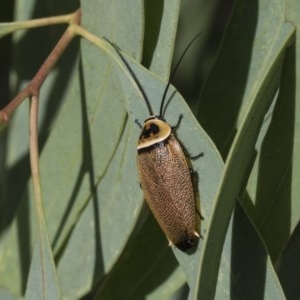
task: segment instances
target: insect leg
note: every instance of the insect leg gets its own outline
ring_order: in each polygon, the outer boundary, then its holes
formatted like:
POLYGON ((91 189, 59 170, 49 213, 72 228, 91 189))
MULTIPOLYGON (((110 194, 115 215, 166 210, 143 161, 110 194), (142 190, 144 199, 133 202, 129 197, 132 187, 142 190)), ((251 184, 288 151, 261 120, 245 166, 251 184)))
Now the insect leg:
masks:
POLYGON ((199 158, 204 156, 204 153, 202 152, 194 156, 187 155, 187 157, 191 160, 195 160, 199 159, 199 158))
POLYGON ((176 125, 170 127, 174 130, 177 130, 179 128, 181 121, 183 117, 183 114, 180 114, 176 125))
POLYGON ((204 154, 205 153, 201 152, 198 154, 193 156, 191 155, 190 154, 184 146, 183 144, 182 147, 182 148, 185 155, 189 160, 195 160, 199 159, 199 158, 204 156, 204 154))
MULTIPOLYGON (((191 156, 183 145, 181 144, 182 147, 184 152, 185 156, 191 160, 196 160, 201 157, 204 156, 204 153, 202 152, 194 156, 191 156)), ((177 130, 179 127, 183 117, 183 114, 180 114, 176 125, 172 126, 171 125, 172 130, 177 130)))
POLYGON ((141 130, 142 128, 142 126, 138 119, 135 119, 135 123, 140 127, 141 130))
MULTIPOLYGON (((198 184, 199 178, 197 171, 196 171, 191 168, 189 168, 189 170, 191 177, 192 182, 194 189, 194 193, 196 196, 196 198, 199 198, 198 184)), ((201 213, 198 207, 196 201, 195 203, 195 210, 201 220, 205 219, 204 218, 201 213)))

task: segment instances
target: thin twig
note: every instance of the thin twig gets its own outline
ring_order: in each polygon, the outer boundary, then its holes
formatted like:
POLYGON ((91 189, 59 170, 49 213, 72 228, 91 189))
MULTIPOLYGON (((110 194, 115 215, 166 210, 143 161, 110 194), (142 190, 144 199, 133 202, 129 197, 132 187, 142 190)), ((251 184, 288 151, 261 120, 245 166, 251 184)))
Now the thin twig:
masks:
POLYGON ((79 24, 80 22, 81 13, 80 9, 70 15, 69 24, 68 28, 66 30, 56 45, 42 65, 36 74, 27 86, 19 92, 17 96, 5 107, 0 111, 0 123, 6 123, 8 122, 13 111, 26 99, 39 94, 40 89, 42 85, 49 73, 65 50, 76 35, 73 28, 74 24, 79 24))
POLYGON ((1 37, 12 33, 19 30, 29 29, 34 28, 53 25, 62 24, 69 24, 72 20, 74 13, 69 14, 42 18, 41 18, 30 20, 5 23, 1 23, 1 37))
POLYGON ((41 216, 42 199, 41 184, 40 180, 39 163, 38 137, 38 107, 39 97, 40 96, 36 95, 31 97, 30 102, 29 130, 30 150, 30 161, 31 171, 33 183, 34 197, 36 204, 35 206, 37 210, 36 212, 37 216, 41 216))

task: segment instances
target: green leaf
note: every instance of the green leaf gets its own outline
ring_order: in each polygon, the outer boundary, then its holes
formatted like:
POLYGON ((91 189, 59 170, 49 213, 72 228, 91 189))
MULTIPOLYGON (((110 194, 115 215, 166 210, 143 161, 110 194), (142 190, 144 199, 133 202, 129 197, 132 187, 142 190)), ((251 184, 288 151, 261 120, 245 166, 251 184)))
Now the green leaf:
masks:
POLYGON ((253 95, 253 91, 257 89, 260 83, 261 74, 265 69, 269 60, 273 58, 270 50, 276 47, 275 43, 282 30, 282 27, 285 22, 284 16, 285 6, 284 1, 280 0, 274 1, 262 1, 250 2, 236 1, 228 24, 217 60, 204 88, 201 93, 200 98, 201 99, 198 111, 198 116, 201 123, 205 129, 214 141, 224 157, 227 155, 236 132, 236 128, 239 127, 249 106, 249 102, 253 95))
MULTIPOLYGON (((123 96, 127 101, 128 108, 131 118, 123 136, 126 140, 121 140, 117 151, 106 172, 98 185, 96 194, 94 195, 97 205, 90 203, 85 210, 71 237, 67 250, 61 260, 60 269, 61 278, 72 278, 64 272, 75 274, 77 270, 87 271, 86 276, 80 275, 79 282, 85 281, 88 288, 88 282, 92 280, 90 276, 94 263, 98 261, 97 273, 94 272, 94 276, 100 276, 109 271, 119 252, 122 247, 119 243, 128 240, 128 235, 135 225, 139 204, 141 208, 142 202, 137 203, 136 195, 142 200, 136 172, 135 159, 136 154, 135 145, 138 131, 133 121, 140 116, 143 120, 148 117, 147 109, 144 101, 130 74, 116 64, 115 68, 121 80, 121 86, 124 92, 123 96), (96 221, 95 214, 99 214, 101 243, 95 244, 93 231, 99 226, 91 224, 96 221), (95 255, 89 255, 89 264, 77 260, 78 255, 91 249, 96 248, 95 255), (83 234, 87 240, 82 244, 83 234), (128 138, 125 134, 130 126, 128 138), (115 170, 121 166, 119 173, 115 170), (121 149, 125 146, 125 150, 121 149)), ((222 163, 220 157, 209 139, 201 129, 193 117, 180 95, 175 93, 165 115, 171 124, 175 124, 181 112, 184 116, 184 121, 178 132, 178 136, 188 149, 195 149, 194 152, 202 151, 208 155, 194 164, 196 170, 201 168, 209 170, 201 180, 204 188, 200 187, 201 199, 201 205, 205 215, 216 190, 221 175, 222 163)), ((148 71, 128 57, 126 57, 132 68, 151 100, 153 105, 158 109, 166 83, 161 81, 158 77, 148 71)), ((72 283, 65 283, 66 292, 70 298, 76 296, 72 293, 72 283)), ((71 281, 74 285, 74 275, 71 281)), ((201 230, 205 231, 205 224, 201 230)), ((174 93, 172 88, 170 95, 174 93)))
MULTIPOLYGON (((226 161, 224 173, 212 215, 209 222, 208 231, 208 235, 204 242, 204 247, 198 269, 197 280, 199 284, 192 293, 190 299, 198 299, 200 295, 206 299, 214 299, 218 273, 223 245, 230 218, 234 205, 242 186, 258 136, 260 128, 266 113, 273 99, 274 91, 274 85, 278 82, 276 79, 285 48, 287 46, 294 29, 290 24, 284 23, 282 12, 282 7, 278 1, 277 5, 272 5, 273 9, 278 13, 272 15, 273 20, 268 19, 269 13, 267 6, 263 6, 261 11, 262 15, 257 24, 257 40, 256 44, 257 48, 252 49, 252 56, 254 59, 260 54, 262 50, 267 51, 262 65, 254 63, 253 68, 255 76, 250 72, 248 81, 249 83, 249 90, 245 93, 240 110, 240 117, 241 122, 226 161), (277 26, 276 35, 269 35, 269 39, 260 39, 260 34, 264 34, 265 30, 271 27, 270 22, 277 26)), ((246 20, 248 19, 240 13, 244 11, 251 12, 252 10, 246 10, 244 3, 237 2, 232 19, 233 25, 236 20, 235 18, 242 17, 246 20)), ((284 297, 281 289, 277 289, 276 295, 280 299, 284 297)), ((274 273, 272 267, 266 268, 266 272, 274 273)), ((230 288, 226 284, 221 288, 228 291, 230 288)), ((226 136, 223 141, 228 142, 226 136)), ((233 33, 229 30, 228 35, 233 33)), ((271 291, 267 288, 265 292, 271 291)), ((246 37, 251 39, 251 35, 246 37)), ((223 64, 227 64, 226 60, 223 64)), ((272 298, 269 294, 268 298, 272 298)))
MULTIPOLYGON (((218 59, 201 96, 201 122, 213 139, 225 158, 228 154, 225 170, 218 150, 196 120, 177 91, 166 108, 166 120, 172 125, 176 124, 180 113, 185 115, 176 135, 192 155, 204 151, 204 157, 192 163, 199 176, 200 207, 204 218, 201 222, 201 232, 203 236, 194 252, 188 254, 168 245, 166 238, 147 209, 141 210, 144 203, 136 172, 136 142, 140 131, 133 121, 137 119, 141 122, 150 115, 139 90, 114 50, 107 45, 108 54, 82 38, 78 57, 66 55, 46 81, 41 94, 41 167, 46 220, 51 242, 43 239, 48 276, 58 298, 60 288, 65 299, 77 299, 83 297, 114 299, 152 298, 159 299, 178 296, 186 280, 190 290, 190 298, 219 299, 285 299, 271 260, 276 260, 299 219, 298 146, 298 104, 299 92, 293 71, 294 64, 298 63, 298 47, 292 47, 283 63, 284 71, 280 77, 282 54, 294 32, 294 27, 284 21, 287 19, 297 24, 297 3, 276 0, 253 2, 236 1, 218 59), (54 249, 59 279, 57 284, 50 249, 50 242, 54 249), (255 148, 259 152, 250 176, 247 169, 255 148), (247 183, 247 193, 232 214, 237 197, 247 183), (279 85, 281 89, 278 97, 268 109, 279 85), (288 210, 288 202, 281 199, 292 199, 288 210), (278 186, 275 195, 271 192, 278 186), (289 117, 294 113, 295 119, 289 117)), ((82 1, 82 26, 98 37, 106 37, 120 48, 143 87, 157 113, 170 69, 180 1, 114 1, 82 1), (151 72, 140 65, 140 60, 151 72)), ((35 243, 35 222, 32 205, 28 167, 28 118, 27 105, 22 105, 10 125, 7 164, 9 170, 8 195, 5 200, 0 249, 0 281, 5 294, 23 295, 28 276, 27 297, 31 299, 31 292, 42 291, 37 279, 41 256, 35 243)), ((16 84, 17 91, 32 76, 61 33, 52 28, 48 31, 39 31, 38 46, 33 46, 33 33, 16 35, 14 41, 20 48, 14 71, 21 78, 16 84), (54 37, 42 43, 44 36, 54 37), (24 56, 29 63, 23 67, 24 56)), ((30 18, 33 5, 16 6, 23 19, 30 18)), ((168 97, 176 90, 171 87, 168 97)), ((42 16, 49 15, 46 9, 42 16)))
POLYGON ((148 0, 144 1, 145 9, 145 26, 143 54, 143 60, 142 62, 145 67, 161 77, 165 80, 168 80, 171 66, 174 48, 180 5, 180 1, 178 0, 168 1, 148 0))
POLYGON ((164 289, 164 283, 170 276, 174 278, 169 283, 169 289, 173 290, 185 282, 185 277, 181 270, 176 272, 177 267, 177 263, 164 235, 152 215, 148 212, 143 214, 133 235, 113 269, 106 275, 104 283, 97 290, 95 299, 117 299, 121 297, 123 299, 139 299, 151 294, 159 289, 164 289), (179 273, 178 276, 172 276, 174 272, 179 273), (114 288, 117 284, 118 289, 114 288))
POLYGON ((98 185, 87 206, 84 210, 71 236, 68 244, 60 261, 58 268, 60 278, 65 297, 72 299, 79 297, 83 291, 87 292, 93 282, 99 281, 104 274, 109 272, 115 262, 118 258, 126 243, 135 225, 136 220, 139 215, 142 203, 141 193, 138 186, 135 169, 135 160, 132 154, 132 146, 134 143, 132 131, 133 126, 129 124, 125 130, 116 152, 107 170, 98 185), (82 259, 78 260, 79 255, 82 259))
POLYGON ((48 238, 48 234, 44 220, 40 220, 38 224, 38 231, 36 242, 34 248, 32 260, 28 277, 28 280, 25 295, 25 299, 32 300, 51 299, 61 299, 61 293, 53 257, 50 244, 48 238))
MULTIPOLYGON (((18 108, 9 124, 8 132, 6 172, 2 175, 6 182, 4 197, 1 200, 1 239, 0 248, 1 258, 0 283, 12 293, 19 296, 24 294, 34 245, 36 228, 34 228, 35 216, 28 190, 31 189, 28 149, 29 136, 28 132, 28 106, 25 102, 18 108)), ((17 32, 13 37, 12 42, 13 52, 11 69, 13 76, 11 88, 19 91, 28 81, 38 69, 42 61, 46 58, 61 32, 57 32, 49 27, 37 30, 17 32)), ((63 57, 60 61, 60 67, 50 74, 43 87, 40 94, 40 150, 44 146, 57 111, 63 98, 64 91, 68 84, 75 59, 76 42, 68 50, 68 56, 63 57)), ((68 11, 74 9, 74 3, 70 1, 56 8, 43 5, 36 7, 35 1, 28 1, 25 6, 16 5, 15 17, 19 20, 30 19, 37 15, 40 17, 54 14, 55 9, 68 11)))
POLYGON ((290 47, 286 51, 281 77, 280 91, 275 104, 274 109, 272 106, 272 116, 268 113, 264 122, 257 145, 259 151, 247 187, 248 196, 243 198, 243 205, 248 212, 263 238, 267 246, 273 261, 276 262, 281 252, 289 239, 291 234, 298 223, 300 216, 300 209, 297 195, 299 194, 298 187, 291 188, 294 181, 293 170, 297 171, 297 165, 293 167, 293 142, 298 134, 294 131, 295 121, 293 116, 295 107, 294 98, 294 88, 295 84, 294 71, 295 62, 294 57, 294 48, 290 47))
POLYGON ((12 294, 6 289, 2 287, 0 289, 0 298, 3 300, 16 300, 21 298, 18 298, 14 295, 12 294))
MULTIPOLYGON (((166 120, 171 124, 176 124, 179 114, 182 113, 184 118, 180 127, 177 131, 177 136, 190 153, 195 153, 204 152, 204 157, 194 162, 193 167, 199 175, 200 179, 199 186, 201 211, 205 219, 201 224, 201 233, 205 236, 207 225, 206 217, 209 220, 212 208, 212 200, 214 199, 222 174, 223 164, 219 154, 214 145, 196 121, 191 112, 178 92, 174 93, 172 86, 167 98, 174 94, 170 103, 167 108, 165 116, 166 120)), ((158 112, 165 85, 155 75, 148 72, 128 57, 126 59, 132 70, 139 80, 150 100, 155 112, 158 112)), ((141 96, 138 88, 133 81, 131 75, 126 72, 119 72, 122 84, 126 94, 128 103, 128 110, 133 121, 138 116, 142 116, 145 120, 149 115, 144 100, 141 96)), ((189 256, 181 252, 177 249, 173 249, 179 261, 186 274, 190 287, 194 287, 194 283, 193 275, 195 271, 195 265, 199 258, 200 251, 195 251, 195 254, 189 256)))
MULTIPOLYGON (((65 296, 71 299, 80 295, 84 291, 88 291, 92 283, 101 279, 105 274, 109 272, 119 255, 129 237, 130 232, 134 229, 139 212, 143 204, 141 192, 138 183, 135 160, 136 152, 135 146, 138 132, 138 130, 132 119, 127 124, 117 150, 109 166, 98 185, 96 190, 96 194, 92 195, 92 200, 85 209, 71 236, 70 241, 59 263, 59 272, 65 296), (81 255, 86 252, 87 261, 77 259, 78 255, 81 255), (81 270, 80 276, 74 278, 74 272, 76 275, 76 270, 81 270), (82 243, 82 236, 85 236, 85 243, 82 243), (92 254, 90 249, 95 249, 92 254), (71 277, 65 274, 73 274, 71 277), (116 172, 119 168, 120 172, 116 172), (99 218, 100 222, 96 219, 99 218)), ((160 71, 168 70, 171 60, 170 56, 172 51, 164 51, 165 56, 156 55, 154 61, 158 58, 164 62, 159 65, 160 71)), ((120 47, 125 50, 130 47, 130 39, 122 41, 123 37, 120 37, 120 42, 110 38, 114 42, 120 47)), ((127 83, 127 87, 123 87, 123 94, 121 98, 125 99, 131 98, 132 90, 132 86, 127 83)), ((144 111, 145 103, 139 100, 140 104, 138 106, 135 99, 130 99, 132 107, 141 106, 144 111)), ((91 46, 85 43, 83 51, 90 51, 91 46)), ((169 27, 170 33, 174 34, 174 27, 169 27)), ((113 90, 118 86, 122 87, 120 83, 115 83, 113 90)), ((163 88, 157 98, 161 99, 163 88)), ((115 68, 118 73, 124 72, 118 68, 115 68)), ((151 82, 158 80, 151 78, 151 82)), ((139 118, 139 111, 135 116, 139 118)), ((131 107, 127 110, 132 113, 131 107)), ((170 18, 173 23, 175 18, 170 18)), ((91 54, 85 54, 89 58, 91 54)), ((172 34, 169 39, 172 41, 172 34)), ((162 18, 166 18, 164 13, 162 18)), ((159 41, 163 38, 159 36, 159 41)), ((167 12, 166 8, 163 12, 167 12)))
MULTIPOLYGON (((124 212, 129 209, 128 217, 118 223, 120 228, 117 232, 122 233, 121 238, 118 236, 112 240, 118 243, 113 246, 105 242, 103 252, 106 271, 109 269, 122 250, 130 232, 133 228, 142 200, 138 206, 134 200, 132 207, 128 205, 127 199, 133 200, 136 196, 135 191, 141 196, 136 177, 135 166, 129 159, 124 165, 127 172, 123 180, 130 190, 127 197, 123 188, 110 189, 111 177, 107 174, 108 166, 112 165, 113 177, 115 182, 115 171, 117 167, 112 160, 117 150, 122 158, 128 152, 135 151, 135 147, 131 148, 135 143, 124 140, 127 149, 124 154, 118 146, 126 119, 126 112, 124 108, 123 95, 118 88, 119 84, 115 79, 109 59, 99 50, 83 40, 82 47, 82 62, 79 66, 79 74, 74 73, 71 83, 66 86, 66 94, 63 105, 44 147, 41 157, 42 178, 49 179, 42 182, 45 201, 45 211, 51 239, 56 252, 61 250, 72 228, 79 218, 85 206, 88 213, 90 207, 87 203, 96 205, 97 195, 93 195, 94 187, 99 185, 99 190, 103 204, 100 211, 105 211, 105 203, 104 199, 108 199, 106 216, 115 215, 114 211, 124 212), (117 201, 113 211, 110 198, 114 196, 117 201), (120 208, 119 198, 117 194, 125 198, 121 204, 125 208, 120 208), (129 170, 133 173, 130 177, 133 183, 128 183, 129 170), (136 214, 134 218, 130 217, 132 213, 136 214), (88 202, 92 197, 95 201, 88 202), (129 196, 133 193, 134 197, 129 196)), ((96 1, 87 5, 83 3, 83 22, 85 28, 98 35, 108 37, 126 51, 132 51, 134 56, 141 57, 141 50, 136 52, 141 43, 141 35, 143 31, 141 7, 135 2, 128 6, 136 8, 128 15, 122 13, 127 8, 128 3, 124 6, 123 2, 118 6, 96 1), (140 25, 136 24, 138 19, 141 19, 140 25), (126 29, 126 34, 122 31, 126 29)), ((10 233, 2 243, 4 252, 15 247, 13 258, 16 264, 12 271, 16 278, 21 269, 17 264, 18 250, 16 246, 17 240, 15 235, 18 231, 15 221, 10 228, 10 233)), ((111 222, 115 223, 114 219, 100 218, 104 223, 104 234, 108 239, 112 238, 109 233, 111 222)), ((79 290, 81 294, 88 290, 77 285, 77 281, 73 277, 72 294, 79 290)), ((27 206, 22 204, 19 210, 19 216, 26 215, 27 206)), ((86 220, 85 225, 90 225, 90 217, 86 218, 84 213, 81 220, 86 220)), ((11 281, 14 285, 13 289, 17 290, 22 283, 11 281)), ((30 233, 34 228, 34 220, 30 219, 30 233)), ((91 281, 96 281, 100 268, 91 281)), ((27 242, 30 250, 32 242, 29 238, 27 242)), ((86 273, 93 274, 89 268, 86 273)), ((78 257, 77 251, 73 259, 78 257)), ((70 248, 66 248, 67 255, 70 248)), ((97 251, 94 257, 98 257, 97 251)), ((28 116, 24 115, 25 121, 28 116)), ((95 213, 91 215, 96 218, 95 213)), ((26 236, 30 238, 28 232, 26 236)), ((96 242, 94 233, 93 238, 96 242)), ((167 61, 171 60, 170 56, 167 61)))
MULTIPOLYGON (((300 64, 299 58, 300 52, 299 44, 300 38, 299 25, 300 27, 300 5, 299 1, 292 0, 287 2, 286 20, 295 25, 297 29, 295 33, 295 40, 292 46, 287 51, 285 63, 282 75, 282 81, 280 97, 281 97, 280 106, 278 104, 277 117, 282 116, 283 122, 279 132, 282 137, 282 143, 280 140, 280 145, 286 150, 283 156, 284 160, 286 154, 291 154, 290 160, 284 177, 278 193, 279 195, 284 194, 280 200, 284 207, 280 206, 281 212, 278 219, 287 218, 283 234, 281 227, 279 233, 286 239, 286 232, 293 232, 290 238, 284 246, 284 250, 276 261, 277 272, 286 295, 287 299, 295 299, 299 297, 300 291, 299 284, 290 278, 298 278, 299 252, 299 217, 300 171, 300 148, 299 134, 300 114, 300 88, 299 84, 300 64)), ((269 218, 268 222, 272 224, 268 226, 274 225, 276 220, 269 218)), ((268 239, 268 243, 275 243, 268 239)))

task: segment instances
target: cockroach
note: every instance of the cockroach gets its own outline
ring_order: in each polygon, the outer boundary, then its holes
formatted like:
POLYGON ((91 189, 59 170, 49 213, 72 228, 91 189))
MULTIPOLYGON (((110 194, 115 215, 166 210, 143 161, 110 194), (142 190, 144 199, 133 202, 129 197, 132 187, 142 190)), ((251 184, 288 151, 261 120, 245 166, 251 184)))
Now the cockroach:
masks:
POLYGON ((135 81, 144 99, 150 113, 150 117, 145 120, 143 126, 136 120, 142 131, 139 137, 137 147, 137 167, 140 184, 147 202, 154 216, 168 239, 170 244, 173 244, 182 251, 186 251, 193 247, 200 236, 197 230, 197 221, 196 190, 194 186, 193 172, 190 166, 190 159, 195 159, 203 155, 203 152, 194 157, 189 157, 180 143, 173 133, 179 125, 183 115, 180 115, 178 122, 175 126, 171 126, 164 120, 164 105, 167 93, 174 75, 185 54, 194 41, 199 36, 197 35, 188 45, 182 54, 172 73, 164 91, 161 102, 159 115, 155 114, 152 108, 149 100, 138 79, 117 46, 109 41, 116 51, 135 81))

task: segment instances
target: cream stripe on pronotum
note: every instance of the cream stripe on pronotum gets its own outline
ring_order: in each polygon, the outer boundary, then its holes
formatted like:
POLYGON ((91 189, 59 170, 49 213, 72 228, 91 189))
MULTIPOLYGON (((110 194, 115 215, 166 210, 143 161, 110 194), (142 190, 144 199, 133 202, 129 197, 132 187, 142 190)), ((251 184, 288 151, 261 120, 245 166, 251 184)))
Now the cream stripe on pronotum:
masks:
POLYGON ((139 138, 137 148, 138 153, 137 158, 137 166, 140 183, 146 200, 154 216, 170 242, 182 251, 186 251, 194 246, 200 235, 197 228, 196 190, 194 187, 193 172, 190 166, 189 159, 196 159, 203 155, 203 152, 194 157, 187 157, 184 149, 172 132, 179 126, 182 116, 181 114, 177 123, 173 128, 164 119, 164 105, 167 93, 174 75, 186 52, 198 36, 197 34, 188 45, 182 54, 172 73, 163 93, 159 115, 155 115, 149 100, 138 79, 116 45, 107 40, 113 47, 123 62, 136 83, 144 99, 150 113, 150 117, 145 120, 142 127, 136 119, 136 123, 141 127, 142 131, 139 138))

